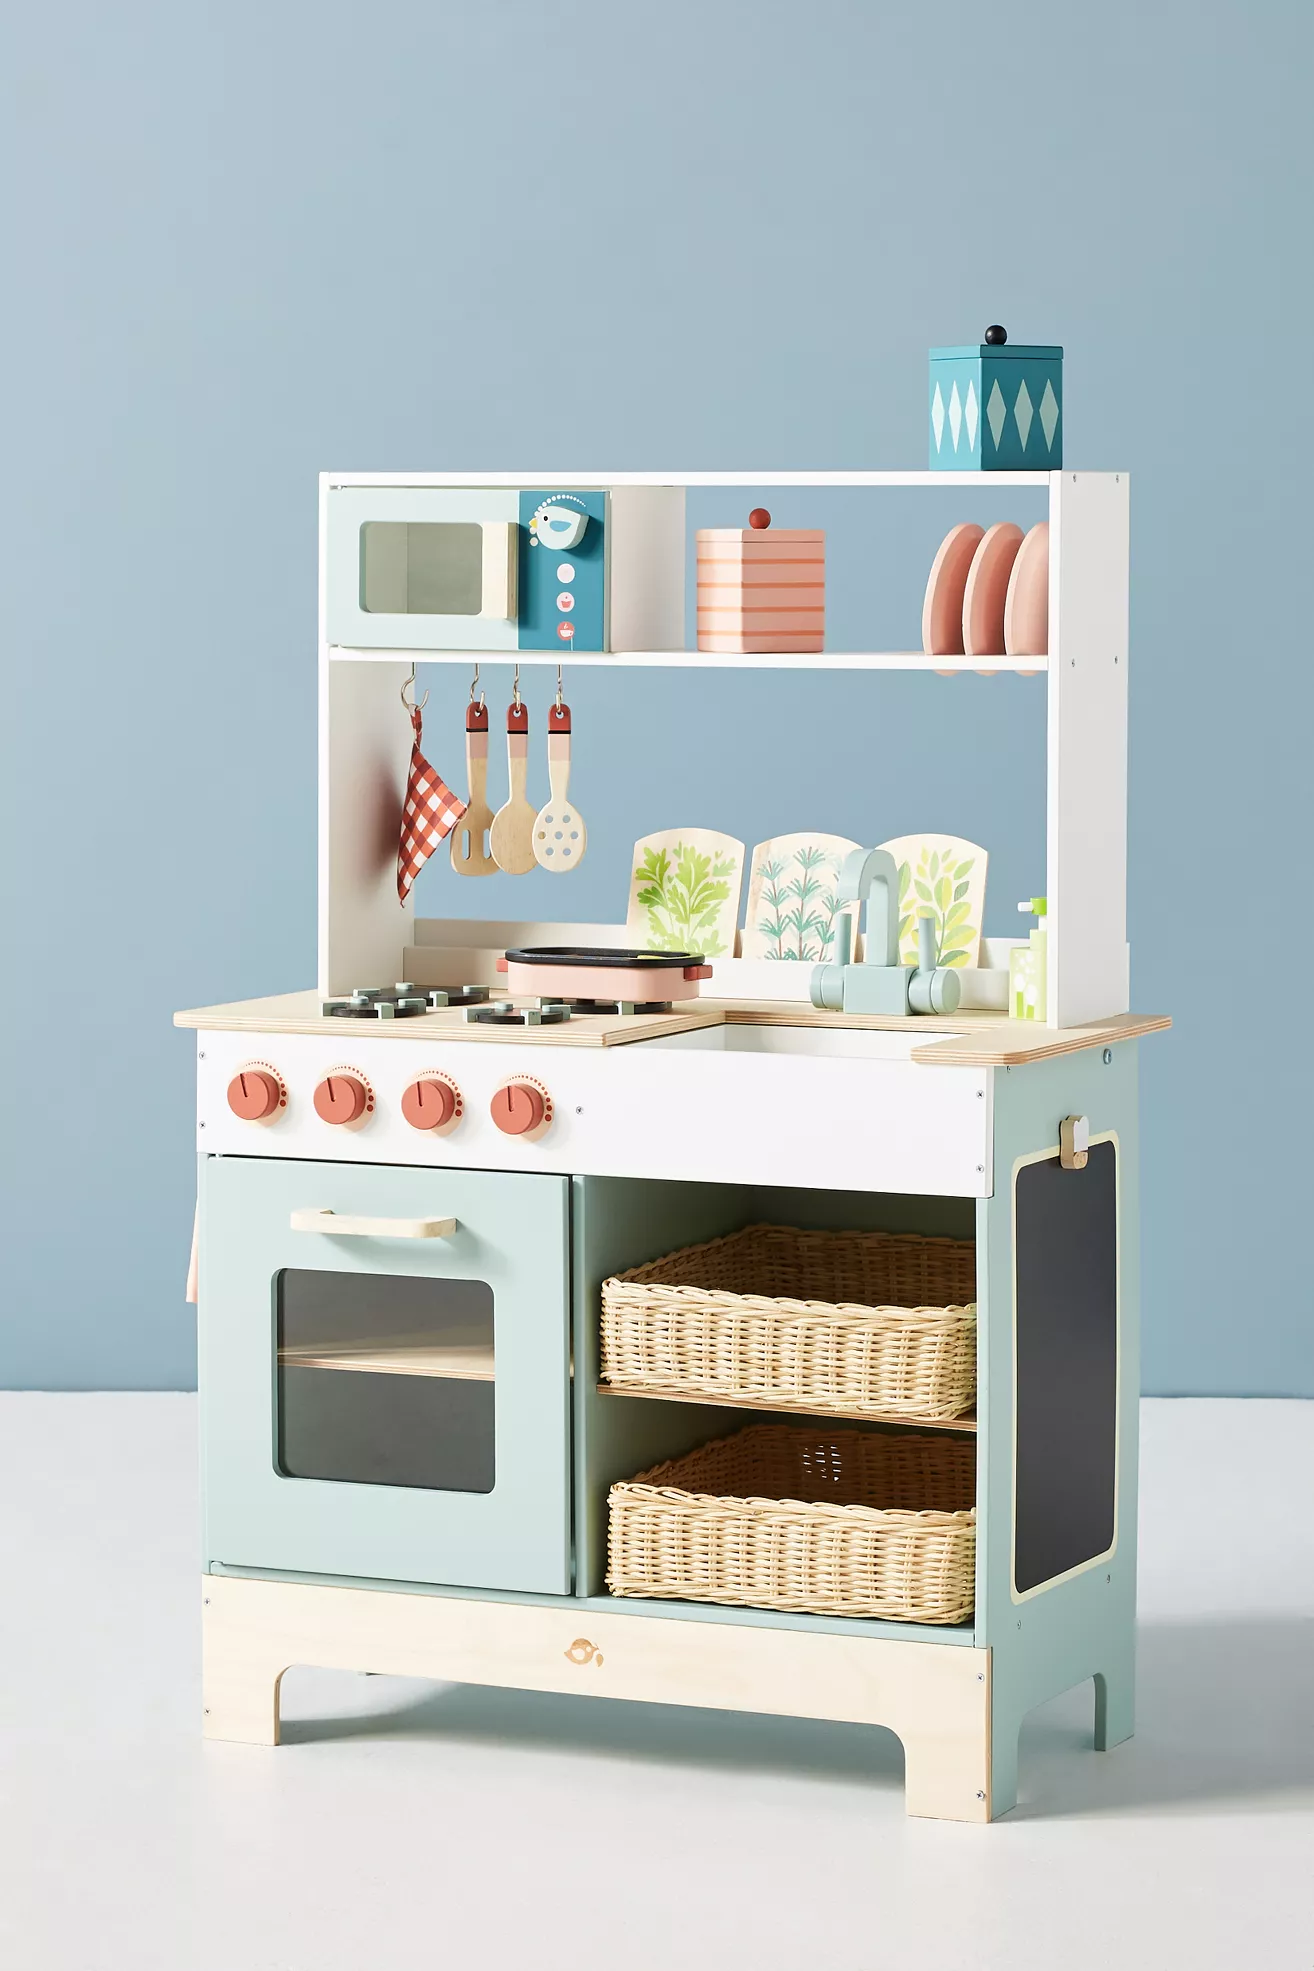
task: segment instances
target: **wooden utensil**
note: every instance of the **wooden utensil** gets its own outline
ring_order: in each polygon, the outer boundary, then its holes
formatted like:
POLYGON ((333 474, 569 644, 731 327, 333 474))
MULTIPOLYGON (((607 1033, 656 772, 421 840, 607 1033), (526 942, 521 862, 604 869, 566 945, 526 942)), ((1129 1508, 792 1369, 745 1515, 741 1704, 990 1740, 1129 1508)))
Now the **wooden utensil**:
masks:
POLYGON ((487 833, 494 818, 486 800, 486 788, 489 720, 486 704, 471 702, 466 709, 466 752, 469 787, 468 805, 465 814, 452 831, 452 867, 456 873, 469 876, 492 875, 498 866, 487 850, 487 833))
POLYGON ((537 815, 525 794, 528 753, 528 708, 514 701, 508 708, 506 721, 509 789, 508 799, 493 817, 489 834, 489 846, 497 866, 508 874, 526 873, 535 867, 534 833, 537 815))
POLYGON ((533 831, 533 854, 539 865, 554 873, 568 873, 579 865, 587 849, 587 832, 583 820, 568 800, 571 758, 571 714, 568 706, 559 701, 548 712, 548 762, 551 793, 549 803, 537 814, 533 831))

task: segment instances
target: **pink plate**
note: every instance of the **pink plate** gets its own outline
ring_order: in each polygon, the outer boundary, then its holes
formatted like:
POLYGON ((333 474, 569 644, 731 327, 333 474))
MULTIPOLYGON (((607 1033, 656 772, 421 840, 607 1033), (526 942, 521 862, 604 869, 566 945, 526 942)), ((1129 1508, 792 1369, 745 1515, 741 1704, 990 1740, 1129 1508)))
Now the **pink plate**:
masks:
POLYGON ((1048 640, 1049 529, 1047 522, 1040 522, 1026 534, 1017 552, 1009 579, 1003 618, 1004 650, 1010 656, 1039 656, 1047 654, 1048 640))
POLYGON ((990 527, 981 539, 969 569, 964 596, 962 622, 963 650, 967 656, 1001 655, 1004 651, 1004 610, 1011 571, 1023 538, 1021 529, 1015 523, 1001 522, 990 527))
POLYGON ((957 655, 963 652, 963 602, 968 573, 984 530, 976 523, 963 523, 953 528, 941 544, 932 566, 925 595, 922 620, 923 651, 929 655, 957 655))

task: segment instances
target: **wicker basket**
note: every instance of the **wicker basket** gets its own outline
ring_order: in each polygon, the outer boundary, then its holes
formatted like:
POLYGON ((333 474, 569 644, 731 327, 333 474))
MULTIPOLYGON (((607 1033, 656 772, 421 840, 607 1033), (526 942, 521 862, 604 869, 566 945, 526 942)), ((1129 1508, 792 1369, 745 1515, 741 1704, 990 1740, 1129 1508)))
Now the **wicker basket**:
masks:
POLYGON ((708 1398, 758 1399, 766 1406, 840 1415, 950 1421, 971 1409, 976 1396, 975 1248, 971 1242, 871 1232, 806 1231, 756 1224, 728 1237, 689 1247, 606 1280, 602 1286, 601 1369, 603 1380, 619 1388, 677 1390, 708 1398))
POLYGON ((973 1612, 975 1446, 970 1440, 854 1431, 816 1431, 793 1425, 757 1425, 610 1487, 608 1590, 618 1596, 683 1599, 793 1611, 943 1624, 961 1623, 973 1612))

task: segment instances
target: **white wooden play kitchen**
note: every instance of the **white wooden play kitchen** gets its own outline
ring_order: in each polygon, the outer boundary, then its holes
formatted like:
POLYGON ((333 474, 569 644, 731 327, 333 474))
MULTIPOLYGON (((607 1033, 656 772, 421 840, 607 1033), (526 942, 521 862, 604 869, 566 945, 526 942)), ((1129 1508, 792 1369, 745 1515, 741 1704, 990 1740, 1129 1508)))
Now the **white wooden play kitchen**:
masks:
MULTIPOLYGON (((1127 1738, 1133 1722, 1138 1356, 1138 1043, 1167 1020, 1129 1013, 1126 907, 1127 476, 1046 468, 993 474, 988 486, 1048 495, 1047 650, 1019 628, 1011 651, 955 641, 955 611, 975 563, 977 622, 991 570, 959 546, 959 593, 920 653, 821 650, 825 563, 821 536, 742 526, 743 488, 880 488, 893 501, 984 480, 939 464, 926 473, 325 474, 320 494, 320 978, 311 991, 178 1014, 197 1033, 205 1733, 276 1744, 282 1673, 301 1664, 887 1726, 903 1741, 909 1813, 986 1822, 1015 1804, 1019 1725, 1028 1709, 1092 1679, 1096 1746, 1127 1738), (509 778, 483 692, 505 669, 562 664, 565 677, 599 664, 1029 671, 1048 695, 1047 871, 1038 938, 976 941, 967 961, 898 908, 910 875, 899 850, 841 843, 814 962, 785 963, 778 918, 664 947, 641 933, 664 862, 640 843, 635 907, 602 924, 420 919, 397 853, 405 790, 413 871, 437 843, 434 888, 464 904, 479 866, 554 867, 547 850, 588 840, 569 793, 570 710, 549 668, 550 729, 528 732, 518 683, 507 718, 509 778), (424 778, 415 661, 486 666, 467 718, 469 789, 424 778), (729 546, 699 551, 699 649, 686 648, 686 487, 722 488, 729 546), (554 775, 545 807, 526 798, 526 747, 537 787, 549 742, 554 775), (1029 1007, 1009 999, 1009 959, 1022 950, 1029 1007)), ((725 857, 765 913, 777 863, 725 857)))

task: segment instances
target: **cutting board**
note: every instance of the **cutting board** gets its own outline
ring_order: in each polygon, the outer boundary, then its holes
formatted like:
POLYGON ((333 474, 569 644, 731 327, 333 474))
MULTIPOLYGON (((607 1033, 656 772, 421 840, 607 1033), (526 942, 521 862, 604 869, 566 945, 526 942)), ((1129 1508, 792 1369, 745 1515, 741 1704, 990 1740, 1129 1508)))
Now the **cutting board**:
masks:
POLYGON ((735 956, 744 856, 744 843, 717 831, 694 828, 662 830, 638 840, 633 853, 626 922, 627 932, 637 948, 693 951, 709 958, 735 956))
POLYGON ((750 877, 741 949, 744 959, 775 959, 817 963, 829 958, 834 946, 836 892, 844 859, 861 845, 849 839, 816 831, 802 831, 770 839, 755 846, 749 863, 750 877))
POLYGON ((938 964, 956 967, 977 967, 983 926, 988 854, 982 847, 960 838, 925 834, 905 836, 879 844, 893 855, 900 872, 899 925, 900 963, 910 965, 918 963, 918 915, 928 911, 936 921, 938 964))

